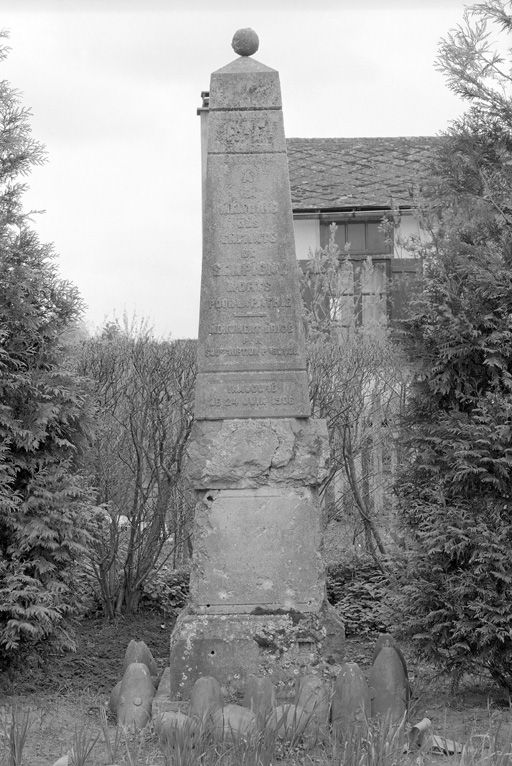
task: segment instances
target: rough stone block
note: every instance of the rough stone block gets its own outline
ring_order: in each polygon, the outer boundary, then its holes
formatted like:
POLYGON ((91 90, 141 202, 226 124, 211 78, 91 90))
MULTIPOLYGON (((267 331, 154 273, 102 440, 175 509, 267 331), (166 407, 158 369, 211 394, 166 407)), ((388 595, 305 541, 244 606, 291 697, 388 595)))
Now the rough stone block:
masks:
POLYGON ((232 419, 220 421, 195 421, 187 450, 186 472, 192 485, 197 489, 246 488, 286 483, 304 486, 317 486, 326 476, 329 454, 329 446, 326 422, 322 420, 280 418, 276 419, 232 419))
POLYGON ((319 660, 319 646, 322 634, 315 615, 294 613, 270 614, 199 615, 183 612, 178 618, 171 639, 170 664, 170 697, 176 700, 188 699, 195 680, 203 676, 214 676, 226 691, 226 699, 243 696, 247 675, 268 675, 271 680, 293 681, 300 672, 310 672, 311 665, 319 660))

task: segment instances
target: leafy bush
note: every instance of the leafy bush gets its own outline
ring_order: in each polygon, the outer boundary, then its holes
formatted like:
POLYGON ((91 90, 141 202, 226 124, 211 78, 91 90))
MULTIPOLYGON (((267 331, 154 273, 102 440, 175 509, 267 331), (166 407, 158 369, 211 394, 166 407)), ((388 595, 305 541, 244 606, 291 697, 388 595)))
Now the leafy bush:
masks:
POLYGON ((329 602, 334 605, 345 623, 345 630, 347 635, 358 635, 387 630, 387 610, 386 599, 389 588, 389 581, 387 575, 370 559, 355 558, 347 562, 340 562, 329 566, 327 570, 327 594, 329 602))
POLYGON ((169 566, 164 566, 157 572, 144 581, 142 588, 141 606, 161 610, 167 614, 174 614, 185 606, 188 599, 189 591, 190 571, 183 569, 174 570, 169 566))

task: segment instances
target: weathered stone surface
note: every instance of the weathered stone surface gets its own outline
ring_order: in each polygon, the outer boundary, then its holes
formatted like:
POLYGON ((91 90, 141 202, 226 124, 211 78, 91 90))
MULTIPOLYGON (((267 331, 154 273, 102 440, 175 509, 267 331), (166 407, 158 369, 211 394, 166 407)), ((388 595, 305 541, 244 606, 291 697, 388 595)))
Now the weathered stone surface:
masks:
POLYGON ((407 709, 408 683, 402 662, 396 650, 390 646, 384 646, 380 651, 374 662, 370 673, 369 682, 371 698, 371 716, 382 716, 391 715, 394 720, 401 720, 407 709))
POLYGON ((281 92, 278 72, 256 60, 248 57, 244 57, 234 60, 211 74, 209 106, 210 111, 221 109, 227 110, 270 109, 281 109, 281 92))
POLYGON ((207 614, 218 613, 249 613, 258 607, 273 610, 281 608, 303 612, 318 611, 324 598, 325 576, 320 551, 322 529, 316 495, 313 490, 307 488, 261 487, 257 489, 225 490, 209 493, 212 502, 202 503, 196 509, 194 532, 194 555, 190 586, 191 605, 194 611, 207 614))
POLYGON ((289 703, 277 706, 267 723, 268 727, 275 729, 278 737, 286 741, 292 741, 296 742, 301 739, 311 722, 311 716, 306 713, 300 706, 289 703))
POLYGON ((233 704, 229 704, 221 708, 216 710, 213 715, 213 731, 216 739, 222 741, 229 741, 236 742, 243 738, 246 739, 256 734, 257 730, 257 719, 255 713, 248 709, 239 705, 233 704))
POLYGON ((315 621, 314 616, 282 614, 266 614, 198 615, 185 612, 179 615, 171 639, 170 668, 170 695, 173 700, 188 699, 195 680, 201 676, 210 675, 222 680, 222 687, 226 689, 228 697, 242 696, 245 690, 245 679, 249 674, 258 675, 266 674, 271 678, 295 677, 299 672, 309 673, 312 663, 318 662, 319 650, 309 624, 315 621))
POLYGON ((131 663, 142 663, 146 665, 151 676, 158 676, 158 668, 150 650, 144 641, 137 641, 132 639, 129 643, 125 653, 123 669, 123 673, 131 663))
POLYGON ((232 45, 233 50, 240 56, 251 56, 258 50, 259 44, 259 38, 255 31, 251 28, 244 28, 238 30, 233 36, 232 45))
POLYGON ((180 712, 187 715, 189 711, 189 700, 181 700, 171 699, 170 684, 171 677, 170 672, 170 667, 167 667, 162 675, 157 691, 152 702, 152 719, 156 720, 168 712, 180 712))
POLYGON ((198 720, 191 717, 180 712, 167 712, 154 720, 155 730, 157 734, 161 748, 170 749, 172 750, 175 744, 186 737, 192 739, 197 738, 200 724, 198 720))
POLYGON ((318 501, 318 487, 324 478, 329 451, 326 424, 309 422, 310 409, 304 338, 278 73, 245 55, 212 74, 209 102, 206 168, 203 189, 203 261, 194 430, 189 441, 186 472, 197 495, 189 608, 177 620, 171 639, 169 696, 177 701, 187 699, 196 678, 209 674, 219 681, 227 700, 241 697, 247 675, 269 675, 292 699, 295 676, 312 671, 329 632, 324 622, 325 574, 321 556, 322 513, 318 501))
POLYGON ((155 730, 158 736, 159 747, 166 759, 166 763, 196 763, 197 750, 200 746, 205 729, 202 721, 197 718, 190 717, 180 712, 168 712, 155 722, 155 730))
POLYGON ((297 680, 296 687, 295 705, 303 710, 306 716, 310 719, 308 723, 308 733, 312 736, 319 739, 327 737, 330 705, 329 692, 325 683, 319 675, 309 675, 302 676, 297 680))
POLYGON ((210 89, 207 166, 205 185, 203 260, 195 412, 196 420, 211 419, 277 417, 309 417, 310 411, 299 283, 295 251, 287 160, 277 72, 245 56, 212 74, 210 89))
POLYGON ((167 730, 174 731, 175 728, 180 728, 188 721, 195 720, 186 714, 179 711, 168 711, 156 716, 153 713, 152 721, 156 734, 160 737, 163 732, 163 736, 167 730))
POLYGON ((197 489, 244 488, 286 483, 307 486, 315 486, 321 483, 326 475, 329 457, 329 444, 326 423, 321 420, 281 418, 277 419, 232 419, 221 421, 196 421, 193 426, 187 452, 186 472, 192 485, 197 489))
POLYGON ((189 711, 191 716, 196 716, 201 719, 212 715, 217 709, 222 708, 224 702, 220 685, 216 678, 212 676, 199 676, 195 682, 190 693, 190 704, 189 711))
POLYGON ((405 676, 408 680, 408 672, 405 658, 399 646, 393 636, 387 633, 383 633, 379 635, 374 648, 372 659, 372 664, 374 663, 381 650, 385 647, 390 647, 394 648, 398 655, 402 664, 405 676))
POLYGON ((155 690, 147 666, 142 663, 131 663, 125 671, 121 684, 117 713, 119 725, 132 729, 142 729, 148 722, 151 716, 151 705, 155 690))
POLYGON ((355 725, 364 725, 370 714, 370 694, 367 682, 357 663, 350 662, 343 665, 336 680, 331 706, 331 719, 333 731, 336 737, 340 738, 355 725))
POLYGON ((266 676, 259 677, 252 674, 248 674, 245 684, 244 706, 253 711, 256 716, 257 720, 258 729, 262 730, 267 719, 276 705, 275 688, 270 679, 266 676))

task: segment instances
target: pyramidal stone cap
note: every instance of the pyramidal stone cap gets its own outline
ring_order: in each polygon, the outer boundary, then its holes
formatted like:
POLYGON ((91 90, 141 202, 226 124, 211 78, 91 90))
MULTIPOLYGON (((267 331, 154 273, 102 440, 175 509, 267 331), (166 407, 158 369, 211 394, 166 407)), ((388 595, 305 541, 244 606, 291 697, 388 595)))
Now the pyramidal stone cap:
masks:
POLYGON ((256 32, 250 28, 237 30, 233 36, 232 47, 239 57, 212 73, 210 85, 209 111, 211 116, 216 110, 281 109, 281 96, 278 72, 256 60, 252 55, 258 50, 259 42, 256 32))
POLYGON ((236 31, 232 40, 232 48, 239 56, 243 56, 245 57, 250 56, 257 52, 259 45, 259 38, 255 31, 251 28, 244 28, 236 31))

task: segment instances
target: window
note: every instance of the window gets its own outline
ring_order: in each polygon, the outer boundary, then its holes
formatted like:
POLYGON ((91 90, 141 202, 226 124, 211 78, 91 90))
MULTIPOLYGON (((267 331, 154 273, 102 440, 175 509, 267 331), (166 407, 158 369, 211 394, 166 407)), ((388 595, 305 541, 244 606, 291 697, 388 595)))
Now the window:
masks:
POLYGON ((381 220, 336 220, 323 215, 320 224, 320 237, 321 247, 325 247, 329 240, 331 223, 335 223, 337 227, 335 236, 335 240, 341 252, 345 252, 345 246, 350 242, 349 256, 385 255, 393 253, 393 244, 380 228, 381 220))

